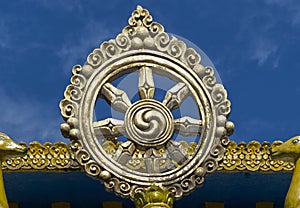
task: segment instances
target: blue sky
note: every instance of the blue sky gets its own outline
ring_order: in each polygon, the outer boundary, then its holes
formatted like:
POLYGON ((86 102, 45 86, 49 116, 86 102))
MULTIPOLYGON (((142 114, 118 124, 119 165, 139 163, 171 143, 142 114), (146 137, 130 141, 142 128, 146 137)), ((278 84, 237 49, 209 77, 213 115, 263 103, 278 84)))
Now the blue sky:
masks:
POLYGON ((76 64, 84 64, 88 54, 102 42, 115 37, 127 24, 127 20, 138 3, 149 10, 155 20, 163 25, 167 32, 181 36, 193 42, 207 54, 214 64, 228 92, 229 97, 232 103, 232 112, 230 118, 236 124, 236 130, 231 139, 237 141, 247 141, 254 140, 263 141, 284 140, 294 135, 300 134, 300 124, 299 120, 300 112, 300 63, 299 59, 300 41, 300 0, 258 0, 206 1, 192 0, 182 1, 151 0, 136 1, 112 0, 108 1, 52 0, 0 1, 0 84, 0 130, 8 134, 18 141, 38 141, 42 142, 51 141, 59 141, 68 142, 60 134, 59 125, 63 122, 58 105, 71 76, 71 67, 76 64))

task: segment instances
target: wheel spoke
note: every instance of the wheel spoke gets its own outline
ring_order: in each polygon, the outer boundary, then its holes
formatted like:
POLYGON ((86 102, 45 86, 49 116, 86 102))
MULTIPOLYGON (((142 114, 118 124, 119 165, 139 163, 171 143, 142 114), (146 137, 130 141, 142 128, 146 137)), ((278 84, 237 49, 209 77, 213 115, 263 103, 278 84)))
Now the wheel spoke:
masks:
POLYGON ((154 80, 152 74, 152 69, 148 67, 142 67, 139 71, 139 80, 138 87, 139 95, 141 99, 150 99, 154 97, 154 89, 155 91, 154 80))
POLYGON ((149 148, 145 153, 145 163, 147 171, 147 172, 152 173, 158 173, 160 172, 160 168, 161 160, 163 159, 161 153, 160 155, 159 150, 153 148, 149 148))
POLYGON ((112 108, 120 112, 125 113, 130 106, 131 106, 131 102, 128 97, 126 93, 122 90, 119 89, 115 87, 112 84, 108 83, 107 83, 102 87, 101 92, 101 93, 105 98, 112 108))
POLYGON ((189 90, 187 86, 183 83, 179 82, 167 92, 164 99, 162 103, 167 106, 170 110, 174 110, 174 109, 178 108, 183 101, 188 95, 189 94, 189 90))
POLYGON ((167 148, 171 159, 177 162, 177 164, 181 165, 185 161, 188 159, 188 149, 187 149, 179 142, 175 142, 177 141, 170 140, 167 144, 167 148))
POLYGON ((202 124, 202 120, 199 120, 186 116, 175 120, 174 123, 174 131, 179 134, 185 136, 197 136, 201 134, 202 124))
POLYGON ((97 138, 102 137, 115 137, 119 136, 124 135, 124 121, 116 119, 110 118, 107 119, 99 121, 93 123, 93 127, 97 138))
POLYGON ((136 148, 133 142, 129 141, 127 141, 118 146, 116 153, 113 158, 119 163, 123 164, 124 166, 131 158, 132 160, 132 156, 134 153, 136 148))

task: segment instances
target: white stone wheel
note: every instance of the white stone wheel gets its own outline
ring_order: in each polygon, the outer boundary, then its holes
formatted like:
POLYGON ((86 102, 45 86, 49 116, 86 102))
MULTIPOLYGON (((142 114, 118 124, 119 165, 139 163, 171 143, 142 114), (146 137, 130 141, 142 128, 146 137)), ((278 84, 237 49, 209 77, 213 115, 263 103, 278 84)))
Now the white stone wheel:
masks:
POLYGON ((65 97, 60 104, 61 111, 66 123, 60 125, 63 135, 71 139, 71 148, 79 164, 83 166, 88 175, 95 177, 103 181, 106 188, 122 196, 132 197, 138 189, 154 184, 160 184, 170 189, 175 194, 175 198, 179 198, 184 194, 191 192, 197 186, 203 183, 205 175, 216 170, 218 166, 218 161, 223 157, 224 147, 229 141, 227 135, 226 124, 230 109, 230 103, 227 99, 227 94, 223 86, 217 83, 212 66, 201 66, 201 56, 192 48, 187 48, 185 43, 172 36, 168 35, 160 24, 153 22, 147 10, 138 7, 129 20, 129 25, 114 39, 103 43, 88 56, 87 63, 82 67, 78 65, 74 67, 70 85, 66 88, 65 97), (130 100, 125 91, 112 84, 114 80, 136 71, 139 75, 137 89, 140 99, 134 103, 130 100), (98 121, 94 120, 95 114, 94 110, 98 99, 105 99, 115 111, 124 112, 124 121, 111 117, 98 121), (184 116, 174 119, 172 111, 179 107, 188 96, 192 97, 197 107, 196 111, 201 119, 188 116, 184 116), (173 80, 176 84, 167 91, 162 101, 156 100, 154 96, 156 88, 153 74, 167 77, 173 80), (174 133, 186 136, 199 136, 198 142, 174 141, 172 137, 174 133), (127 138, 124 142, 116 139, 123 134, 127 138))

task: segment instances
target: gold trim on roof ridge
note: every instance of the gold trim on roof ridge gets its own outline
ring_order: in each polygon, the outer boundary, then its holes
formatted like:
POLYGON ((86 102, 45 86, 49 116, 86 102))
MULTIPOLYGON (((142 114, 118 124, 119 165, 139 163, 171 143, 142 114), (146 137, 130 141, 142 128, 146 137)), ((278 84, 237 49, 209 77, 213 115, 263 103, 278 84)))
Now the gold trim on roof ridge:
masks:
POLYGON ((262 172, 271 171, 291 171, 295 168, 294 163, 290 162, 284 162, 279 160, 275 160, 271 159, 270 148, 274 146, 278 146, 280 144, 284 142, 280 141, 276 141, 271 144, 269 142, 265 142, 261 143, 257 141, 252 141, 247 144, 245 142, 241 142, 238 144, 232 141, 228 145, 223 159, 220 164, 218 170, 221 171, 264 171, 262 172))
POLYGON ((77 163, 73 158, 73 154, 69 150, 68 145, 62 142, 59 142, 54 144, 47 142, 43 145, 38 142, 31 142, 28 146, 24 143, 19 143, 23 146, 26 146, 28 149, 27 153, 22 157, 17 157, 5 160, 2 163, 2 169, 7 170, 15 171, 19 170, 23 171, 36 171, 40 170, 45 171, 55 171, 64 170, 69 171, 81 169, 77 163))
MULTIPOLYGON (((294 164, 291 162, 285 162, 277 160, 272 160, 270 156, 270 150, 271 146, 276 146, 282 143, 281 141, 276 141, 271 144, 268 142, 261 143, 256 141, 252 141, 248 143, 242 142, 238 143, 231 141, 228 145, 223 159, 219 165, 218 171, 221 172, 255 171, 263 172, 290 171, 294 170, 294 164)), ((22 157, 11 158, 2 162, 2 169, 9 171, 55 171, 53 172, 62 171, 81 171, 80 167, 74 159, 74 155, 67 144, 60 142, 54 144, 47 142, 43 145, 38 142, 32 142, 28 145, 22 143, 20 144, 29 148, 26 155, 22 157)))

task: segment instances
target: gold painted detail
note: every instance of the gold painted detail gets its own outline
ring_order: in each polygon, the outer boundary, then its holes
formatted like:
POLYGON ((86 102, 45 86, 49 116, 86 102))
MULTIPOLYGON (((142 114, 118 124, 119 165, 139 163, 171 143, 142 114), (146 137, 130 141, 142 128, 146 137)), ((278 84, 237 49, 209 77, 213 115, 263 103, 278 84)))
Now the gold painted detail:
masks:
MULTIPOLYGON (((226 149, 225 155, 222 161, 220 161, 218 171, 235 171, 280 171, 294 171, 294 162, 286 162, 279 160, 271 159, 270 153, 269 149, 273 146, 276 146, 282 143, 281 141, 275 141, 272 145, 268 142, 260 143, 256 141, 252 141, 247 144, 244 142, 238 143, 231 141, 226 149)), ((43 145, 37 142, 33 142, 28 145, 28 151, 26 155, 22 157, 16 157, 5 160, 2 163, 2 169, 9 171, 31 171, 37 171, 41 170, 54 171, 64 170, 65 171, 78 171, 80 168, 67 144, 61 142, 53 144, 48 142, 43 145)), ((143 169, 144 161, 138 161, 145 152, 143 151, 134 151, 134 156, 132 161, 129 161, 127 165, 133 169, 138 168, 143 169)), ((117 143, 112 139, 107 141, 103 147, 106 152, 115 152, 122 143, 117 143)), ((182 147, 187 151, 188 155, 192 154, 196 145, 194 144, 187 145, 183 142, 181 142, 182 147)), ((157 151, 163 156, 163 148, 157 151)), ((165 161, 165 163, 171 162, 175 164, 177 163, 174 161, 165 161)), ((20 144, 25 147, 25 142, 20 144)))
POLYGON ((294 164, 291 162, 286 162, 279 160, 275 160, 271 159, 270 152, 270 148, 279 145, 283 142, 279 141, 275 141, 272 145, 268 142, 260 143, 256 141, 252 141, 247 144, 244 142, 237 144, 235 142, 231 141, 227 147, 225 155, 219 166, 218 170, 221 171, 281 171, 292 171, 294 168, 294 164))
POLYGON ((123 208, 122 202, 120 201, 106 201, 102 202, 102 208, 123 208))
POLYGON ((51 204, 51 208, 71 208, 71 203, 67 202, 55 202, 51 204))
MULTIPOLYGON (((25 156, 19 157, 15 157, 2 161, 2 169, 14 171, 15 170, 56 170, 54 171, 61 170, 73 170, 80 169, 76 161, 72 159, 72 154, 69 150, 68 146, 64 143, 60 142, 53 144, 47 142, 43 145, 37 142, 31 142, 27 147, 28 150, 25 156)), ((26 147, 26 143, 20 143, 21 146, 26 147)))
POLYGON ((224 202, 205 202, 204 207, 207 208, 224 208, 224 202))
POLYGON ((256 202, 256 208, 274 208, 274 202, 256 202))
POLYGON ((142 189, 138 189, 134 195, 134 202, 137 208, 172 208, 174 199, 174 194, 167 189, 156 185, 152 185, 151 187, 142 189))

